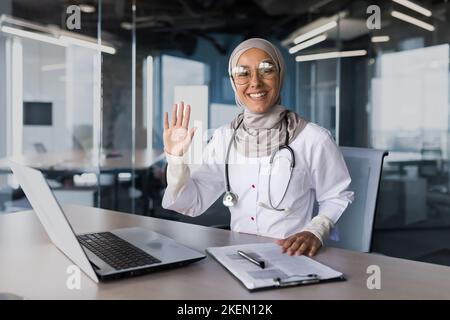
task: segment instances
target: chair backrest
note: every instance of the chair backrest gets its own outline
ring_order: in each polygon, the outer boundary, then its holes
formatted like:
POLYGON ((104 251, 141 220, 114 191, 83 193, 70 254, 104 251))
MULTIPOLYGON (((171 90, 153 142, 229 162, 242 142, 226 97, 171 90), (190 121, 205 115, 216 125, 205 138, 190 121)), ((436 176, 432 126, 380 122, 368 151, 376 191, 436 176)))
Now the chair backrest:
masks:
POLYGON ((387 151, 381 150, 351 147, 340 147, 352 179, 349 189, 355 193, 353 202, 346 209, 338 221, 330 237, 327 241, 327 245, 363 252, 371 252, 372 235, 378 194, 383 164, 384 157, 388 155, 387 151))

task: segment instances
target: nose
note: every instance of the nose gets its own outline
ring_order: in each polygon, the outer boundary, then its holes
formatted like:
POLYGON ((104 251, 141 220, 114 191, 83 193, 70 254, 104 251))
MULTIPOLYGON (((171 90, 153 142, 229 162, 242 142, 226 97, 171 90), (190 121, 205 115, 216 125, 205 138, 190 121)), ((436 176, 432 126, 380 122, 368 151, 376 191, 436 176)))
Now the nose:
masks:
POLYGON ((250 85, 256 87, 257 87, 261 84, 261 80, 259 75, 258 72, 255 71, 251 73, 250 85))

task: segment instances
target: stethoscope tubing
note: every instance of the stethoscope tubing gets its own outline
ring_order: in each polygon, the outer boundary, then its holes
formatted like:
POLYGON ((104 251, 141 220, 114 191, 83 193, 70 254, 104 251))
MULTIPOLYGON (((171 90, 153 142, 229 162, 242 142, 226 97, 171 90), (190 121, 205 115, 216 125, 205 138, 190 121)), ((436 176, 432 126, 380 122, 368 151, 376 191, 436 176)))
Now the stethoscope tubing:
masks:
MULTIPOLYGON (((289 187, 292 176, 292 172, 295 166, 295 155, 293 149, 288 145, 289 139, 289 133, 287 129, 288 124, 287 117, 287 112, 285 116, 286 126, 286 135, 285 144, 280 147, 272 153, 269 161, 270 167, 268 186, 268 197, 270 208, 277 211, 287 211, 287 209, 282 209, 278 208, 282 202, 286 194, 289 187), (270 194, 270 187, 272 168, 273 161, 277 153, 284 149, 288 150, 291 156, 290 167, 290 173, 288 182, 281 199, 278 204, 274 207, 270 194)), ((224 199, 224 205, 229 206, 233 206, 237 200, 237 195, 232 192, 230 184, 228 163, 231 149, 237 129, 239 128, 243 121, 243 117, 234 130, 233 134, 230 141, 228 145, 225 162, 225 176, 226 188, 225 197, 230 196, 236 201, 232 204, 226 204, 224 199)))

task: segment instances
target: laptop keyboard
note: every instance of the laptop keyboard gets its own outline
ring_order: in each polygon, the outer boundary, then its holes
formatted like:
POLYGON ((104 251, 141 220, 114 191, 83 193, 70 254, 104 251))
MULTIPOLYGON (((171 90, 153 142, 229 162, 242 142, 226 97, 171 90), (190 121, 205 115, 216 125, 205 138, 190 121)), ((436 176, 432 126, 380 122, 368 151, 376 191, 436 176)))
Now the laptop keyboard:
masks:
POLYGON ((143 266, 162 262, 161 261, 110 232, 102 232, 100 233, 95 233, 82 235, 78 235, 77 238, 81 245, 88 249, 116 270, 121 270, 143 266))

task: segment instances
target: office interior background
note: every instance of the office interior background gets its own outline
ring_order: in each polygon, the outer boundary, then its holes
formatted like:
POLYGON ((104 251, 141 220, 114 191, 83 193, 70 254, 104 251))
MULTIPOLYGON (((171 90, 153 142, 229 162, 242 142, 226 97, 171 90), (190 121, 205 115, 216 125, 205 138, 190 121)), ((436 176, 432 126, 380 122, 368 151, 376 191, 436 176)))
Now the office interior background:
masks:
MULTIPOLYGON (((339 145, 383 149, 389 151, 384 163, 374 227, 372 250, 386 255, 450 266, 449 70, 450 6, 447 0, 414 1, 421 7, 405 6, 404 1, 272 0, 42 0, 0 0, 0 158, 15 157, 42 170, 61 204, 79 204, 223 228, 229 223, 229 212, 219 201, 200 217, 190 218, 161 208, 161 201, 166 185, 162 138, 162 112, 171 110, 173 103, 183 100, 193 106, 193 120, 201 124, 203 130, 216 128, 230 122, 241 110, 236 106, 227 71, 228 58, 233 48, 245 38, 262 37, 278 44, 288 67, 282 94, 282 104, 309 120, 330 130, 339 145), (294 41, 301 34, 310 34, 306 39, 294 41)), ((10 214, 31 208, 8 169, 2 168, 0 176, 0 214, 10 214)))

